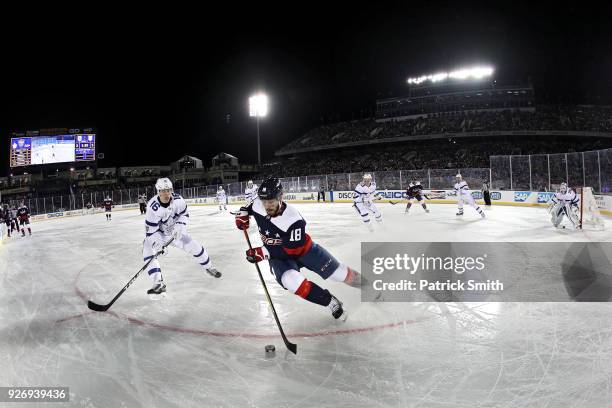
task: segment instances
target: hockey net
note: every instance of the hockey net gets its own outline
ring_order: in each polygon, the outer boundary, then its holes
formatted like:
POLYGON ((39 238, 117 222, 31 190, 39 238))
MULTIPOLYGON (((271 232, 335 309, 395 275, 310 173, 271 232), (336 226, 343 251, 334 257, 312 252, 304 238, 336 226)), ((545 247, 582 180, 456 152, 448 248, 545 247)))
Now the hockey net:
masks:
POLYGON ((596 200, 591 187, 581 187, 576 190, 579 200, 579 209, 580 225, 582 229, 599 230, 604 230, 605 226, 604 220, 601 214, 596 200))

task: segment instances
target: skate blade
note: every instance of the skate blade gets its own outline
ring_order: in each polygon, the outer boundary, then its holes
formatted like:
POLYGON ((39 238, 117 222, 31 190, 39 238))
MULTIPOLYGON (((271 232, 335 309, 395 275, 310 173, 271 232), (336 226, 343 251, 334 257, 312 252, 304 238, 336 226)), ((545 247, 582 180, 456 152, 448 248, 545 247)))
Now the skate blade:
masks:
POLYGON ((148 294, 150 300, 157 301, 162 300, 166 298, 166 293, 164 292, 160 294, 148 294))

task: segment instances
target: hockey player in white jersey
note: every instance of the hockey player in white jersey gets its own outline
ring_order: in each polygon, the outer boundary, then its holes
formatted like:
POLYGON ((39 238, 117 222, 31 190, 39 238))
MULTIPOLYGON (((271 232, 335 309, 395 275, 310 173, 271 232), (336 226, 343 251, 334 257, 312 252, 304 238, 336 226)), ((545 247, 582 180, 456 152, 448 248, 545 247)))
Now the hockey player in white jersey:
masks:
POLYGON ((227 210, 227 205, 226 207, 227 199, 226 194, 222 186, 219 186, 217 191, 216 198, 219 204, 219 210, 221 211, 223 206, 223 210, 227 210))
POLYGON ((372 230, 370 222, 370 214, 373 214, 377 222, 382 222, 382 215, 373 202, 375 200, 380 200, 381 198, 376 191, 376 183, 372 181, 372 176, 369 174, 364 174, 362 182, 355 187, 354 194, 354 202, 353 206, 359 214, 363 222, 367 225, 370 230, 372 230))
POLYGON ((463 208, 464 202, 471 206, 480 214, 482 218, 485 218, 485 214, 478 204, 477 205, 469 190, 469 187, 466 181, 462 179, 461 174, 456 174, 456 182, 454 186, 454 192, 457 197, 458 203, 458 209, 457 216, 463 216, 463 208))
POLYGON ((548 209, 551 216, 551 223, 557 228, 566 228, 560 224, 565 216, 570 220, 575 230, 580 227, 580 220, 578 214, 579 206, 578 208, 579 199, 574 190, 568 187, 566 183, 561 183, 559 191, 554 194, 548 204, 549 205, 548 209))
POLYGON ((252 180, 247 181, 247 186, 244 193, 245 195, 246 204, 247 206, 251 203, 257 198, 257 194, 258 186, 254 184, 252 180))
MULTIPOLYGON (((214 268, 207 252, 201 244, 191 238, 187 231, 189 216, 185 200, 179 195, 174 193, 171 181, 167 178, 159 178, 156 183, 157 194, 147 204, 145 219, 146 229, 146 236, 143 242, 143 257, 144 261, 150 260, 170 238, 174 237, 172 245, 181 249, 193 256, 194 260, 203 267, 207 273, 216 278, 220 277, 221 273, 214 268)), ((153 282, 153 286, 147 293, 153 296, 162 294, 166 292, 166 285, 163 279, 159 261, 155 258, 148 266, 147 271, 153 282)))

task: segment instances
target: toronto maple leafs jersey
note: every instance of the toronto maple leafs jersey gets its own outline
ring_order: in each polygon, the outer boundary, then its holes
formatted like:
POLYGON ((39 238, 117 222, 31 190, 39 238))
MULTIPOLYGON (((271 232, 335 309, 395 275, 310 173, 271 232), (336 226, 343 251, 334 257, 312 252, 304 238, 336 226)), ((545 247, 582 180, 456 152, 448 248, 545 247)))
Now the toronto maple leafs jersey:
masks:
POLYGON ((454 184, 454 189, 457 195, 457 196, 461 196, 470 195, 468 183, 464 180, 461 180, 461 181, 454 184))
POLYGON ((145 218, 146 236, 148 237, 158 232, 168 235, 172 234, 175 224, 180 224, 187 225, 189 215, 187 209, 187 205, 184 199, 179 194, 173 193, 168 204, 164 204, 159 200, 159 196, 155 196, 148 201, 145 218))
POLYGON ((218 190, 216 195, 216 199, 217 199, 219 203, 226 203, 226 194, 224 190, 218 190))
POLYGON ((248 204, 254 201, 257 196, 257 194, 258 186, 254 184, 252 188, 246 188, 244 194, 245 192, 245 199, 247 203, 248 204))
POLYGON ((564 193, 559 192, 555 193, 551 199, 551 202, 555 204, 560 203, 574 205, 578 206, 579 200, 577 195, 574 190, 568 188, 566 192, 564 193))
POLYGON ((376 191, 376 183, 371 181, 370 186, 367 186, 362 182, 355 187, 354 192, 354 203, 371 203, 376 195, 378 194, 376 191))

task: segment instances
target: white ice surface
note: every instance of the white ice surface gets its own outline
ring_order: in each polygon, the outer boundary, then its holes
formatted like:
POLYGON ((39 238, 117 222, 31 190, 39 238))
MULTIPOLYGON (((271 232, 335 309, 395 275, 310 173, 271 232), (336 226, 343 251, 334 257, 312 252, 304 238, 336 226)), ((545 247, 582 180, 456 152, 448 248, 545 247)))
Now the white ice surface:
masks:
MULTIPOLYGON (((110 223, 100 214, 33 223, 33 238, 10 238, 0 248, 0 386, 70 386, 70 404, 20 404, 18 406, 128 407, 602 407, 612 406, 612 306, 608 303, 427 303, 361 304, 358 290, 337 283, 323 282, 311 272, 305 274, 342 299, 350 315, 346 323, 335 322, 327 309, 308 303, 282 289, 270 274, 266 262, 260 265, 288 337, 299 346, 297 356, 285 351, 253 265, 244 260, 245 240, 228 213, 219 213, 215 207, 191 207, 191 235, 204 244, 223 277, 217 281, 201 271, 189 256, 174 247, 161 261, 169 295, 165 300, 152 302, 145 293, 152 283, 143 274, 106 314, 88 311, 85 299, 106 303, 142 265, 141 248, 145 222, 137 210, 114 213, 110 223), (275 344, 276 358, 265 358, 264 345, 275 344)), ((349 204, 297 205, 308 222, 307 230, 313 238, 346 264, 360 266, 360 241, 611 241, 612 224, 603 232, 553 230, 544 209, 494 206, 484 221, 468 206, 462 219, 455 217, 455 205, 430 205, 430 215, 415 206, 407 216, 402 205, 379 204, 386 222, 373 234, 368 234, 349 204)), ((252 239, 258 241, 251 227, 252 239)))

